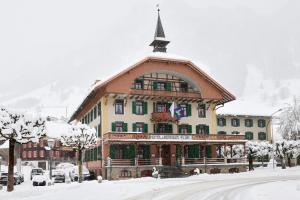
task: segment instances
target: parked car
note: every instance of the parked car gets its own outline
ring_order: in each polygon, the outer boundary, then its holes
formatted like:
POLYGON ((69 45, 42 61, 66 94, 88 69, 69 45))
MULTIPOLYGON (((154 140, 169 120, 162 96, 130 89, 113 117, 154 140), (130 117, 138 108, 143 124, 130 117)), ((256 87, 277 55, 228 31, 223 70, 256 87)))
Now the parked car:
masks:
POLYGON ((21 183, 24 182, 24 175, 23 174, 19 172, 15 172, 15 175, 19 177, 17 178, 19 178, 21 183))
POLYGON ((33 176, 32 180, 33 186, 46 186, 47 181, 47 177, 44 175, 37 175, 33 176))
MULTIPOLYGON (((74 181, 78 181, 79 174, 78 171, 78 166, 74 166, 72 171, 71 174, 71 180, 74 181)), ((83 180, 89 180, 90 178, 90 173, 88 169, 87 169, 83 164, 82 169, 83 180)))
POLYGON ((52 180, 56 183, 64 183, 66 179, 66 176, 65 171, 61 170, 53 170, 52 173, 52 180))
MULTIPOLYGON (((0 184, 3 185, 7 185, 8 181, 8 174, 7 172, 3 172, 2 174, 1 172, 0 180, 0 184)), ((15 174, 14 175, 14 185, 18 185, 21 184, 21 180, 20 177, 15 174)))
POLYGON ((39 175, 44 175, 44 172, 42 168, 33 168, 31 171, 30 176, 30 180, 32 180, 34 176, 39 175))

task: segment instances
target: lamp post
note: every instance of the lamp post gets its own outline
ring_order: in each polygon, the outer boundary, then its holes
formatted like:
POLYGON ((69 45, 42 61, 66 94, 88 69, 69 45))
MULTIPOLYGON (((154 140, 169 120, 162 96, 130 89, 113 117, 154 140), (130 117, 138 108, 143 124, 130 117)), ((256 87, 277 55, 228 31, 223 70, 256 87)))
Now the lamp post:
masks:
POLYGON ((55 142, 55 140, 51 138, 50 137, 47 141, 49 149, 49 153, 50 161, 49 166, 50 164, 50 169, 48 170, 50 170, 49 174, 50 178, 51 181, 52 177, 52 155, 51 157, 50 153, 54 146, 55 142))
MULTIPOLYGON (((274 156, 274 138, 273 129, 273 125, 272 123, 271 132, 271 144, 273 145, 272 152, 272 161, 273 169, 275 169, 274 156)), ((270 117, 271 118, 268 122, 266 127, 268 130, 268 128, 270 121, 274 120, 273 119, 273 116, 277 113, 282 111, 283 109, 281 108, 271 114, 270 117)), ((268 134, 268 131, 267 132, 268 134)))
POLYGON ((2 160, 2 156, 0 156, 0 178, 1 176, 1 166, 2 162, 1 164, 2 160))

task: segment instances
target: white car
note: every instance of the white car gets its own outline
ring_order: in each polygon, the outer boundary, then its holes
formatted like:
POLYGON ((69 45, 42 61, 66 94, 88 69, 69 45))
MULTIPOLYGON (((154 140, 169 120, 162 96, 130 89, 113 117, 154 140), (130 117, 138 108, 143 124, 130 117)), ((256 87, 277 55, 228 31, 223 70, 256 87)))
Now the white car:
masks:
POLYGON ((48 180, 46 176, 44 175, 35 175, 32 179, 33 186, 46 186, 48 180))

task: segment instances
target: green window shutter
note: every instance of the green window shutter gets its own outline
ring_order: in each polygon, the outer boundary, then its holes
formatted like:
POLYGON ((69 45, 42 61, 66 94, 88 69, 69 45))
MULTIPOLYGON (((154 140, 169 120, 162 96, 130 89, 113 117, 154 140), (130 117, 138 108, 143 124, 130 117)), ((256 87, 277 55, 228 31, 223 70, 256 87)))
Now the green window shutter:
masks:
POLYGON ((198 125, 196 125, 196 134, 199 134, 200 132, 200 126, 198 125))
POLYGON ((156 90, 157 90, 157 82, 155 81, 153 81, 153 89, 156 90))
POLYGON ((135 149, 134 145, 124 145, 124 159, 134 159, 135 157, 135 149))
POLYGON ((191 104, 187 104, 187 116, 191 116, 192 114, 191 115, 192 111, 191 108, 191 104))
POLYGON ((166 82, 166 90, 168 91, 172 91, 172 85, 171 84, 173 83, 169 82, 166 82))
POLYGON ((116 125, 113 121, 112 126, 112 132, 115 132, 116 130, 116 125))
POLYGON ((190 133, 191 135, 192 131, 192 125, 188 125, 188 133, 190 133))
POLYGON ((133 122, 132 127, 133 132, 136 132, 136 123, 134 123, 133 122))
POLYGON ((198 158, 200 157, 199 150, 199 146, 197 145, 189 145, 188 148, 188 158, 198 158))
POLYGON ((136 114, 136 104, 134 100, 132 103, 132 113, 135 114, 136 114))
POLYGON ((211 146, 206 146, 206 156, 207 158, 211 158, 212 156, 212 151, 211 146))
POLYGON ((209 126, 205 126, 205 134, 209 135, 209 126))
POLYGON ((178 125, 178 132, 181 133, 182 133, 182 125, 178 125))
POLYGON ((110 149, 109 154, 110 152, 110 157, 111 159, 115 159, 116 151, 116 145, 110 145, 110 149))
POLYGON ((147 107, 148 103, 147 102, 143 102, 143 114, 147 114, 148 112, 148 105, 147 107))
POLYGON ((144 133, 148 133, 148 124, 144 124, 143 129, 144 129, 144 133))
POLYGON ((169 112, 170 108, 172 104, 173 103, 167 103, 167 112, 169 112))
POLYGON ((123 128, 124 130, 122 131, 127 132, 128 130, 128 124, 127 123, 123 123, 123 128))
POLYGON ((143 159, 149 159, 150 157, 150 145, 144 145, 142 146, 143 150, 143 159))

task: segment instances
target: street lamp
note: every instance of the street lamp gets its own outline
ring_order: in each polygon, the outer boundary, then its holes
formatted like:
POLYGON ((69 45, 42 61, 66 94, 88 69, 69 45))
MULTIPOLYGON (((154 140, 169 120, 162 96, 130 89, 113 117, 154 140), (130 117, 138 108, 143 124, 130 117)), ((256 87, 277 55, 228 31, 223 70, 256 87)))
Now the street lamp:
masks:
MULTIPOLYGON (((273 125, 272 123, 271 134, 271 144, 273 145, 272 152, 272 161, 273 169, 275 168, 274 157, 274 138, 273 129, 273 125)), ((273 119, 273 116, 277 113, 282 111, 283 109, 281 108, 271 114, 270 117, 271 118, 268 122, 266 127, 268 130, 268 128, 270 121, 274 120, 273 119)), ((267 132, 268 134, 268 131, 267 132)))
POLYGON ((1 176, 1 167, 2 157, 0 155, 0 178, 1 176))
POLYGON ((48 144, 49 150, 50 164, 49 162, 50 166, 50 171, 49 175, 50 177, 50 181, 52 178, 52 155, 51 157, 50 153, 54 146, 55 142, 55 140, 51 138, 48 138, 47 142, 48 144))

